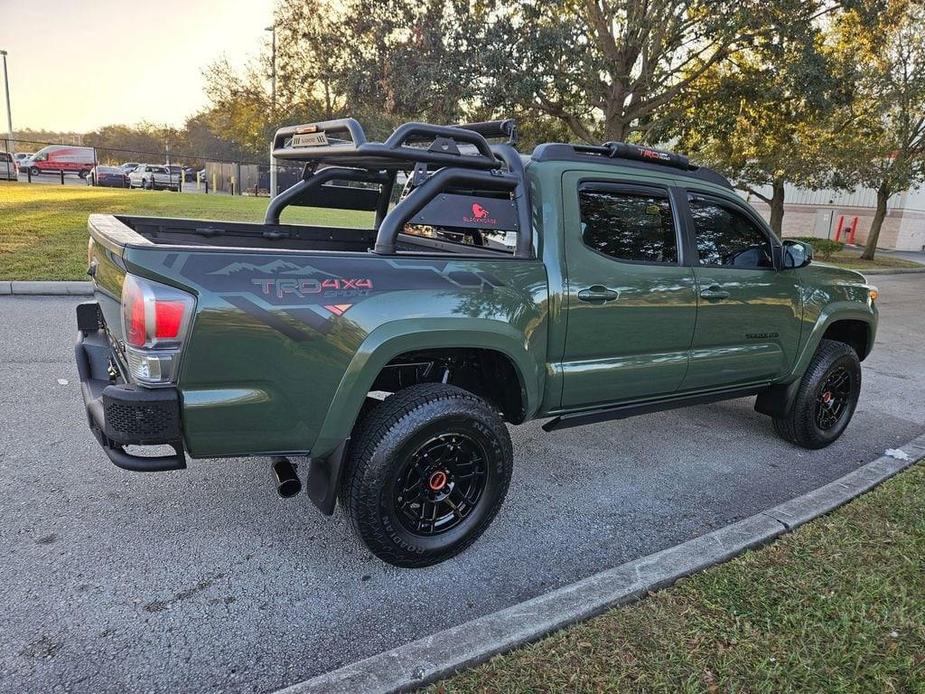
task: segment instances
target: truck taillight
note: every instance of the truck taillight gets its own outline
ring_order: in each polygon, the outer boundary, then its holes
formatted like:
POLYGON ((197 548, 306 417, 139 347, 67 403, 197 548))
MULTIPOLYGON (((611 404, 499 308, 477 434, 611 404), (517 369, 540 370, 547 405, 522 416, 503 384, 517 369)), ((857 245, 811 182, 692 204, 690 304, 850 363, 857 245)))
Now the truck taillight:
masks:
POLYGON ((131 377, 142 384, 150 385, 171 383, 175 381, 180 354, 195 302, 193 296, 175 288, 127 273, 123 282, 122 297, 123 330, 126 346, 126 357, 131 377))

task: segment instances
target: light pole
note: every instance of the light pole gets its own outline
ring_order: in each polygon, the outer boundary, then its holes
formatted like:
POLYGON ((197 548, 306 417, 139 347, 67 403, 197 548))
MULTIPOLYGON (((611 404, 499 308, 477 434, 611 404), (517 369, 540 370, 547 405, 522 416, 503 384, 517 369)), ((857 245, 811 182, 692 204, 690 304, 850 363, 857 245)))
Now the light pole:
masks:
MULTIPOLYGON (((276 24, 265 28, 266 31, 270 31, 272 36, 271 79, 271 117, 275 119, 276 103, 276 24)), ((269 172, 270 176, 269 187, 269 193, 272 198, 277 194, 277 171, 273 154, 273 144, 271 141, 270 150, 269 172)))
POLYGON ((7 111, 8 134, 11 141, 13 137, 13 130, 11 112, 10 94, 7 67, 7 50, 0 50, 0 55, 3 59, 3 69, 7 111))
POLYGON ((272 49, 271 68, 271 96, 272 110, 275 114, 276 104, 276 27, 275 24, 265 28, 265 31, 271 32, 272 37, 271 42, 272 49))

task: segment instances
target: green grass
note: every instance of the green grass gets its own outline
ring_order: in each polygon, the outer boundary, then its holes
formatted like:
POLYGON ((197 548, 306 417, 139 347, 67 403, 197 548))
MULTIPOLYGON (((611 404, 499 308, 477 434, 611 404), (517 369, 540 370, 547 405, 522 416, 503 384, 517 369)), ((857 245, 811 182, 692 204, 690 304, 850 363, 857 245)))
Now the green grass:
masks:
POLYGON ((888 268, 914 268, 925 269, 924 265, 885 253, 875 254, 874 260, 864 260, 860 258, 860 252, 847 250, 834 254, 829 259, 824 261, 841 267, 858 270, 888 268))
POLYGON ((606 691, 759 692, 925 692, 925 465, 920 463, 872 492, 765 547, 684 580, 635 604, 618 608, 431 687, 434 692, 602 692, 606 691))
MULTIPOLYGON (((2 182, 0 186, 0 280, 69 280, 86 278, 87 216, 93 213, 107 213, 262 222, 268 202, 268 198, 261 198, 113 189, 2 182)), ((340 226, 371 226, 372 213, 311 208, 290 208, 283 213, 282 222, 340 226)))

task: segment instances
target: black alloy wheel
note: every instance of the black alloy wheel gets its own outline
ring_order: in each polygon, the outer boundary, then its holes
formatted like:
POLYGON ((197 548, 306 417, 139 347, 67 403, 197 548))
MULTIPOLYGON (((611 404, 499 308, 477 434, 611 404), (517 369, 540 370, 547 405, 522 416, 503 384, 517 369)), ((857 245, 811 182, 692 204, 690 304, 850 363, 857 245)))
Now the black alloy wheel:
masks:
POLYGON ((464 433, 450 432, 433 437, 418 448, 411 456, 396 488, 395 509, 402 525, 411 533, 421 536, 433 536, 447 531, 462 523, 477 506, 485 488, 487 476, 485 452, 479 444, 464 433))
POLYGON ((829 373, 819 387, 816 403, 815 422, 817 427, 822 431, 828 431, 836 426, 847 410, 850 404, 853 385, 850 371, 845 366, 838 366, 829 373))

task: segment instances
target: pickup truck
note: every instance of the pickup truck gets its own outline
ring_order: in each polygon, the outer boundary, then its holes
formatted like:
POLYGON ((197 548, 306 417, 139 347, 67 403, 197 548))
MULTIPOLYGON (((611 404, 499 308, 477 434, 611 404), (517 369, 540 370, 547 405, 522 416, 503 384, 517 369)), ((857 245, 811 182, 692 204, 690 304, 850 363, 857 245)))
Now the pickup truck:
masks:
POLYGON ((544 417, 547 431, 725 399, 751 397, 784 439, 806 449, 825 447, 840 436, 853 416, 861 385, 860 365, 875 344, 877 291, 858 273, 816 263, 809 244, 780 240, 722 176, 680 155, 621 143, 594 146, 547 143, 525 156, 514 149, 515 124, 510 120, 451 126, 405 123, 383 142, 369 141, 355 119, 281 128, 273 140, 275 158, 305 164, 302 180, 270 201, 264 224, 93 214, 89 220, 89 268, 96 299, 79 306, 76 356, 90 427, 113 464, 132 471, 185 469, 188 458, 269 457, 282 497, 306 488, 312 503, 329 516, 340 500, 360 537, 376 556, 397 566, 418 567, 448 559, 474 542, 494 517, 508 490, 514 454, 506 426, 544 417), (283 224, 279 216, 289 205, 355 210, 356 228, 283 224))
POLYGON ((129 188, 140 188, 150 190, 165 189, 178 190, 181 184, 178 175, 165 166, 146 164, 140 164, 128 173, 129 188))

